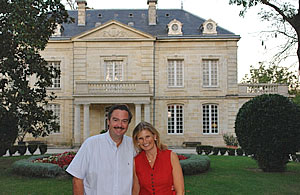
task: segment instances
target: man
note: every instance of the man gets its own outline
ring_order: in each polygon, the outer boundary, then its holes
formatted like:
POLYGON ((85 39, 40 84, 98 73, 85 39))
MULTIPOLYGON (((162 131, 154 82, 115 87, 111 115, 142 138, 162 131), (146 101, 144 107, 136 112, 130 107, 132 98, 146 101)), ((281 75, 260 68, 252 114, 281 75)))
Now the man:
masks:
POLYGON ((132 193, 133 169, 133 160, 135 152, 131 138, 124 135, 132 118, 132 115, 129 109, 126 105, 114 105, 109 109, 108 117, 109 131, 106 133, 90 137, 82 145, 66 171, 72 175, 73 175, 73 195, 80 195, 85 194, 88 195, 128 195, 132 193))

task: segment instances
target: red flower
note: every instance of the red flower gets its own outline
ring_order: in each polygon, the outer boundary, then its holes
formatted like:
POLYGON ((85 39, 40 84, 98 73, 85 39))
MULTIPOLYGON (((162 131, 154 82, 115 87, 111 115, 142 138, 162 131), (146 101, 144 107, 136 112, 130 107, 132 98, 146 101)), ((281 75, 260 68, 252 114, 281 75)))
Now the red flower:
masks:
POLYGON ((46 158, 38 159, 34 160, 33 162, 45 163, 49 163, 56 164, 63 168, 65 166, 69 165, 75 156, 76 154, 76 152, 72 152, 73 151, 69 152, 65 152, 60 154, 53 155, 46 158))
POLYGON ((184 160, 189 158, 183 155, 178 155, 179 160, 184 160))

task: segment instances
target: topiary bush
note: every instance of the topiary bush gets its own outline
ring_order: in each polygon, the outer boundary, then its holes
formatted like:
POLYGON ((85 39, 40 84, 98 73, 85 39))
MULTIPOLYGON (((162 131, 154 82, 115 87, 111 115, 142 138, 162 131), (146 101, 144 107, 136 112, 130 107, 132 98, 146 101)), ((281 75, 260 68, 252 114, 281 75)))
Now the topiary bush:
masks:
POLYGON ((213 147, 213 155, 218 155, 219 153, 219 148, 217 147, 213 147))
POLYGON ((264 171, 269 172, 280 172, 285 170, 289 154, 294 154, 299 147, 300 133, 300 108, 286 97, 275 94, 267 94, 258 96, 247 102, 239 109, 235 123, 235 130, 240 146, 242 147, 246 154, 253 155, 254 159, 256 159, 260 168, 264 171))
POLYGON ((235 149, 231 148, 229 148, 227 149, 228 155, 233 156, 235 156, 235 149))
POLYGON ((23 159, 15 162, 12 164, 12 169, 14 173, 25 176, 36 177, 54 177, 63 175, 67 175, 66 174, 63 168, 59 167, 57 164, 47 163, 33 163, 32 161, 39 158, 46 157, 46 155, 42 156, 34 156, 27 159, 23 159))
POLYGON ((199 155, 191 154, 185 154, 183 155, 189 158, 185 160, 180 160, 180 162, 183 172, 184 175, 193 175, 202 173, 207 171, 210 167, 210 160, 208 156, 199 155))
POLYGON ((236 150, 237 155, 239 156, 243 156, 244 152, 243 149, 239 148, 236 150))
POLYGON ((206 153, 204 154, 208 155, 212 152, 213 148, 213 146, 207 145, 200 145, 196 146, 196 151, 200 156, 202 153, 206 153))
POLYGON ((225 147, 219 147, 219 150, 221 155, 225 155, 226 151, 227 153, 227 148, 225 147))

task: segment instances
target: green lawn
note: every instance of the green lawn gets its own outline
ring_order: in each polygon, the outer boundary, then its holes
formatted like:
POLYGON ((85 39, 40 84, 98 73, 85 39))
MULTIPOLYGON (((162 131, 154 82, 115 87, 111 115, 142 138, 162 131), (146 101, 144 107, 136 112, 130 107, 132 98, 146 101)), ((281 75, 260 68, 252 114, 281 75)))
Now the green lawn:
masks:
MULTIPOLYGON (((211 162, 211 169, 206 173, 193 176, 185 176, 185 187, 188 195, 199 194, 210 194, 214 195, 219 194, 279 194, 300 194, 300 163, 296 163, 292 162, 288 164, 287 172, 281 173, 265 173, 259 170, 255 161, 248 157, 230 156, 210 156, 211 162)), ((0 194, 17 195, 34 195, 53 194, 57 195, 64 194, 72 194, 72 187, 71 178, 52 179, 38 178, 33 178, 18 176, 11 173, 10 165, 16 160, 27 157, 0 157, 0 194)))

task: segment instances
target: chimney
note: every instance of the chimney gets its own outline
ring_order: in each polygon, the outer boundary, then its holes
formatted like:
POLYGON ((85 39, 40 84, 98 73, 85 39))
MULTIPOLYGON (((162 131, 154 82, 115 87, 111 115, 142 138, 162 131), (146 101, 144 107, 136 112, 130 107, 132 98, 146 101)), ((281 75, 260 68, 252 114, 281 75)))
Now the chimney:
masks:
POLYGON ((156 9, 156 5, 158 0, 147 0, 147 4, 149 5, 148 10, 148 21, 149 25, 156 25, 157 19, 156 9))
POLYGON ((86 23, 85 19, 86 21, 86 7, 87 3, 86 0, 76 0, 75 2, 77 3, 78 9, 78 26, 85 26, 86 23))

